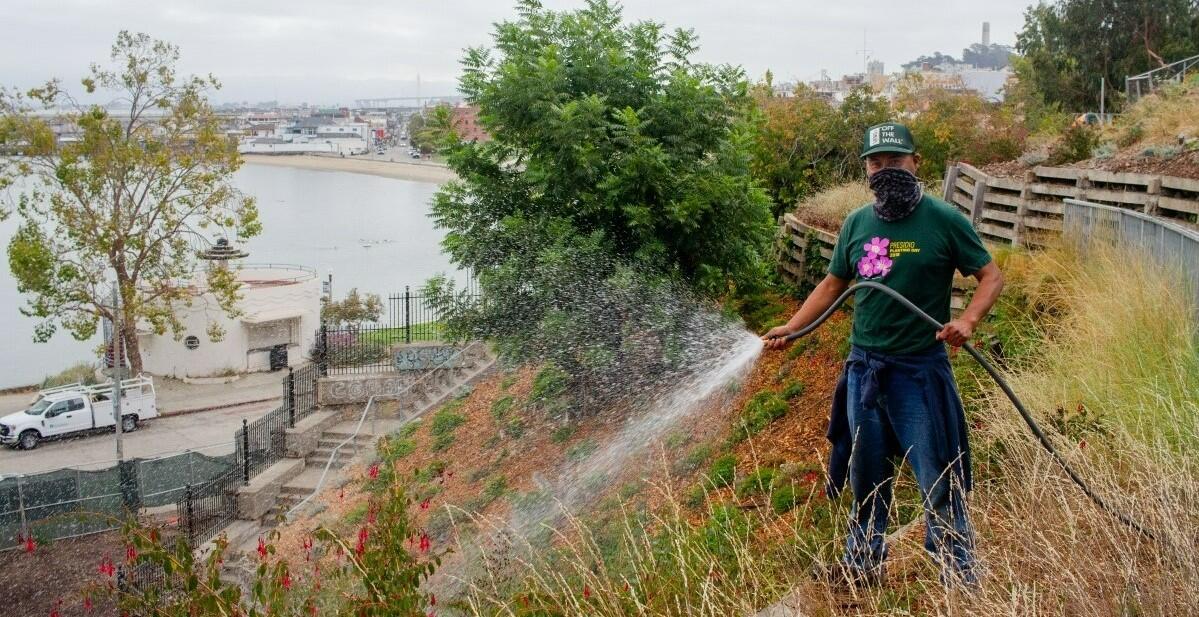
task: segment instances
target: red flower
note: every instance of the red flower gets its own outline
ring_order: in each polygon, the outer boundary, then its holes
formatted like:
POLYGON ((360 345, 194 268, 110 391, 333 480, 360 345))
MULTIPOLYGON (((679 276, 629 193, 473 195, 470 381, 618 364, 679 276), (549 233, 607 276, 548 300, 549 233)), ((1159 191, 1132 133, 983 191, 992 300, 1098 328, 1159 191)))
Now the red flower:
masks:
POLYGON ((421 510, 427 510, 429 507, 431 498, 427 498, 420 502, 420 506, 421 510))
POLYGON ((36 548, 37 544, 31 534, 25 538, 24 549, 26 553, 32 553, 36 548))
POLYGON ((427 553, 431 546, 431 541, 427 533, 422 532, 419 542, 419 549, 421 553, 427 553))
POLYGON ((585 599, 589 599, 591 595, 591 592, 589 586, 585 585, 584 584, 583 593, 583 598, 585 599))
POLYGON ((258 540, 257 548, 257 552, 261 560, 267 557, 268 553, 266 545, 264 540, 261 536, 258 540))
POLYGON ((61 617, 61 613, 60 613, 59 609, 62 603, 61 599, 56 600, 50 611, 50 617, 61 617))
POLYGON ((292 585, 292 580, 289 571, 285 570, 283 573, 280 583, 282 587, 286 590, 290 590, 292 585))
POLYGON ((126 547, 126 563, 132 563, 136 561, 138 556, 137 550, 134 545, 131 544, 126 547))
POLYGON ((436 604, 436 598, 435 594, 430 594, 430 606, 435 606, 436 604))
POLYGON ((380 468, 379 464, 375 463, 369 468, 368 472, 369 478, 373 479, 377 478, 379 474, 380 468))
POLYGON ((152 542, 157 543, 160 537, 157 528, 151 528, 149 533, 149 537, 152 542))
POLYGON ((627 593, 628 592, 630 587, 629 586, 629 585, 627 581, 624 583, 623 590, 623 591, 627 593))
POLYGON ((1079 447, 1080 449, 1084 449, 1087 447, 1087 443, 1085 439, 1079 441, 1079 447))
POLYGON ((99 572, 104 575, 110 577, 115 576, 115 567, 110 558, 106 556, 104 558, 99 566, 99 572))
POLYGON ((818 483, 820 478, 818 473, 815 471, 807 471, 803 477, 803 481, 809 484, 814 485, 818 483))
POLYGON ((90 612, 93 608, 93 604, 91 598, 88 596, 84 596, 83 607, 85 612, 90 612))
POLYGON ((365 526, 360 529, 355 550, 356 555, 360 557, 365 553, 365 544, 368 538, 368 531, 365 526))

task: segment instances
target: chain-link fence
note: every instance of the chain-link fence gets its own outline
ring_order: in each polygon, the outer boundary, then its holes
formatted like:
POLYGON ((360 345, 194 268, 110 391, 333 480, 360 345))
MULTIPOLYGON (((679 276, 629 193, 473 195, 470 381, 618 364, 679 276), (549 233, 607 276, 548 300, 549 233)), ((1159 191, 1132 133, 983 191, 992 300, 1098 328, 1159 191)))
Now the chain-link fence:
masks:
MULTIPOLYGON (((174 504, 182 498, 187 486, 207 484, 216 476, 236 467, 236 453, 209 454, 194 450, 160 457, 129 459, 97 470, 65 469, 30 475, 23 475, 0 479, 0 547, 13 547, 29 536, 42 541, 74 537, 117 528, 125 512, 174 504)), ((223 444, 213 449, 233 450, 232 444, 223 444)))

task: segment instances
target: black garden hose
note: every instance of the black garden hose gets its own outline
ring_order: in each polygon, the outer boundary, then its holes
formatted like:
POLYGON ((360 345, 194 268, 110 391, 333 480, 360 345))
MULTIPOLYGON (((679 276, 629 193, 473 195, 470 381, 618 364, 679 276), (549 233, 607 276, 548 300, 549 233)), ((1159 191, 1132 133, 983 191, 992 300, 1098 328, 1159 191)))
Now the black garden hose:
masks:
MULTIPOLYGON (((968 343, 962 346, 987 372, 1010 400, 1045 450, 1050 454, 1079 488, 1097 505, 1135 531, 1155 540, 1155 535, 1132 519, 1126 514, 1115 509, 1089 487, 1085 481, 1075 472, 1057 450, 999 372, 981 353, 968 343)), ((939 331, 945 326, 936 320, 895 290, 880 283, 871 281, 861 281, 850 286, 835 300, 829 308, 810 324, 784 338, 789 341, 805 336, 820 326, 858 289, 875 289, 891 297, 939 331)))

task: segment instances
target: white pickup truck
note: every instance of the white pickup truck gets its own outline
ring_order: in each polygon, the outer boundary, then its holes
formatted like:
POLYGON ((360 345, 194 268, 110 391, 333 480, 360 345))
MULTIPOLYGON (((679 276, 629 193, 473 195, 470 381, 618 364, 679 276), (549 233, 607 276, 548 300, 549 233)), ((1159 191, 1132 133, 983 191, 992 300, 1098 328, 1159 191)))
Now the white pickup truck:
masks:
MULTIPOLYGON (((0 443, 25 449, 33 449, 43 439, 113 427, 115 423, 112 403, 113 383, 93 385, 72 384, 41 391, 27 409, 0 418, 0 443)), ((122 398, 121 402, 122 432, 134 431, 140 421, 158 416, 155 388, 151 378, 140 376, 121 381, 122 398)))

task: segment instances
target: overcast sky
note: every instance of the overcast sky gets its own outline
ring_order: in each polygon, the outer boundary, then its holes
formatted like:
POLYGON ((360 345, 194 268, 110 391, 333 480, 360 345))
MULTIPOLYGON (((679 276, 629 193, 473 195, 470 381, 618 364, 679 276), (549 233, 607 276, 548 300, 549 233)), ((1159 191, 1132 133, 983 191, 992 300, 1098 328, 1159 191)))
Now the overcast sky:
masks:
MULTIPOLYGON (((76 85, 90 62, 104 60, 119 29, 143 31, 181 46, 183 72, 215 74, 226 86, 212 97, 215 102, 278 100, 291 103, 349 104, 356 98, 415 95, 418 73, 422 95, 454 94, 462 48, 490 44, 493 23, 513 17, 512 3, 501 0, 414 1, 410 0, 194 0, 0 0, 0 84, 25 88, 54 75, 76 85)), ((674 27, 693 27, 700 39, 699 61, 741 65, 753 79, 772 69, 777 81, 812 80, 825 68, 834 76, 863 70, 863 34, 871 57, 883 60, 888 73, 920 55, 940 51, 959 57, 963 48, 981 40, 981 22, 990 21, 992 43, 1013 44, 1029 0, 868 2, 855 0, 628 0, 622 3, 627 20, 653 20, 674 27)), ((579 0, 544 0, 547 8, 568 9, 583 5, 579 0)))

